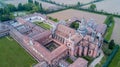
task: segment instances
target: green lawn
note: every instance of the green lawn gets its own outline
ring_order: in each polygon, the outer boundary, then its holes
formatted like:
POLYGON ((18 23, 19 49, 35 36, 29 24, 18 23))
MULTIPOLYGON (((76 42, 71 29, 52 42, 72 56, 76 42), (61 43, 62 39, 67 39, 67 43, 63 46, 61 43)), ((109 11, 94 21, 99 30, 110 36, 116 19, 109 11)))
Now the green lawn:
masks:
POLYGON ((107 29, 106 33, 104 38, 108 41, 109 41, 113 32, 114 26, 115 25, 114 18, 113 16, 108 16, 105 21, 104 23, 108 26, 107 29))
POLYGON ((43 29, 50 30, 51 28, 51 26, 42 22, 34 22, 35 24, 43 28, 43 29))
POLYGON ((88 61, 88 66, 94 59, 94 58, 87 56, 85 56, 81 57, 88 61))
POLYGON ((110 24, 112 25, 108 28, 108 29, 105 35, 105 39, 109 41, 113 32, 114 27, 115 23, 114 22, 110 24))
POLYGON ((68 57, 66 60, 68 63, 72 64, 73 63, 72 59, 68 57))
POLYGON ((35 61, 35 59, 28 54, 16 41, 9 37, 2 37, 4 38, 0 38, 0 67, 32 67, 30 66, 37 63, 37 61, 35 61))
POLYGON ((120 48, 112 60, 109 66, 110 67, 120 67, 120 48))
POLYGON ((60 21, 56 18, 49 17, 49 19, 55 22, 56 22, 60 21))

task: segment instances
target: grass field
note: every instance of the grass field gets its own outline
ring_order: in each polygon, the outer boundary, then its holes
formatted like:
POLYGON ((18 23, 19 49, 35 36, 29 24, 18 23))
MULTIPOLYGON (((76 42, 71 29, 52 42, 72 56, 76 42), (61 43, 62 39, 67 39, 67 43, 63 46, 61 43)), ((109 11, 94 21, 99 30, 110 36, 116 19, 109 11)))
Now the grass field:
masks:
POLYGON ((105 39, 109 41, 113 32, 114 26, 115 24, 114 21, 108 29, 105 36, 105 39))
POLYGON ((29 55, 16 41, 9 37, 3 37, 5 38, 0 38, 0 67, 32 67, 30 66, 37 63, 38 62, 34 60, 34 58, 29 55))
POLYGON ((110 67, 120 67, 120 48, 117 53, 114 57, 109 66, 110 67))
POLYGON ((35 24, 43 28, 43 29, 50 30, 51 28, 51 26, 42 22, 34 22, 35 24))

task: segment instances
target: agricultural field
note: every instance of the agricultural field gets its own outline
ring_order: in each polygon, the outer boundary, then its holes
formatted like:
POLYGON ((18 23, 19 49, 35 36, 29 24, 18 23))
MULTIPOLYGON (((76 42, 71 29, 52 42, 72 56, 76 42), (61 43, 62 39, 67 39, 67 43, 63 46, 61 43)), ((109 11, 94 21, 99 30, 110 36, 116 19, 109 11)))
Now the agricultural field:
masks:
POLYGON ((79 19, 85 18, 87 20, 94 19, 96 23, 100 23, 101 24, 102 22, 103 24, 106 18, 106 16, 92 13, 81 11, 79 10, 70 9, 62 11, 54 13, 53 13, 46 15, 54 18, 57 18, 59 20, 66 20, 70 19, 74 17, 81 18, 79 19))
POLYGON ((120 44, 120 29, 119 31, 120 27, 120 18, 114 18, 115 22, 115 24, 111 38, 112 39, 114 39, 115 43, 120 44))
MULTIPOLYGON (((47 10, 51 9, 55 9, 53 10, 58 9, 62 8, 62 7, 52 4, 40 1, 41 0, 36 0, 38 2, 42 4, 43 8, 47 10)), ((27 1, 29 0, 4 0, 6 1, 2 1, 6 4, 12 4, 16 6, 20 3, 24 4, 29 2, 27 1)), ((32 0, 34 1, 36 1, 34 0, 32 0)))
POLYGON ((28 2, 28 0, 4 0, 4 3, 8 4, 12 4, 16 6, 20 3, 24 4, 28 2))
POLYGON ((73 5, 78 3, 79 2, 83 4, 86 3, 88 3, 94 0, 51 0, 54 1, 57 3, 62 4, 73 5))
POLYGON ((6 37, 0 38, 0 67, 31 67, 33 65, 37 64, 37 60, 36 62, 33 57, 32 57, 18 44, 15 40, 8 36, 6 37))
MULTIPOLYGON (((120 14, 120 6, 119 8, 120 4, 120 0, 106 0, 99 2, 95 3, 98 11, 99 9, 101 11, 102 10, 106 12, 111 13, 120 14)), ((90 5, 91 4, 81 7, 83 8, 88 8, 90 5)))
POLYGON ((43 8, 46 10, 53 9, 53 10, 58 9, 63 7, 59 6, 45 2, 39 1, 41 0, 35 0, 40 3, 41 3, 43 8))

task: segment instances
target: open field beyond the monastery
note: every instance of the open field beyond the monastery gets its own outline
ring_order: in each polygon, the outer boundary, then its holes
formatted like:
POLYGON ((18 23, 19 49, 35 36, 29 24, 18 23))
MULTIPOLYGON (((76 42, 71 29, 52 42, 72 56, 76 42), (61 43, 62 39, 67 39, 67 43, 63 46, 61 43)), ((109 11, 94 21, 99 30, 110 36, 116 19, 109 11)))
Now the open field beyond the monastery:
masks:
POLYGON ((62 7, 56 5, 45 2, 39 0, 35 0, 42 4, 42 7, 45 9, 58 9, 62 7))
POLYGON ((71 18, 76 17, 81 19, 84 18, 87 20, 94 19, 96 23, 104 23, 104 22, 106 18, 106 16, 92 13, 80 11, 80 10, 69 9, 67 10, 62 11, 54 13, 53 13, 46 15, 54 18, 57 18, 59 20, 66 20, 71 18))
MULTIPOLYGON (((103 1, 95 3, 96 5, 97 10, 102 10, 109 13, 113 13, 118 14, 116 13, 120 14, 120 6, 119 8, 120 4, 120 0, 103 0, 103 1)), ((83 6, 83 8, 87 8, 91 5, 89 4, 90 5, 83 6)))
POLYGON ((114 18, 115 22, 115 24, 114 29, 112 34, 111 39, 114 39, 115 43, 120 44, 120 29, 119 31, 120 27, 120 18, 114 18))
POLYGON ((68 5, 73 4, 77 4, 78 2, 83 3, 88 3, 94 0, 51 0, 54 1, 57 3, 64 4, 70 4, 68 5))
POLYGON ((16 6, 20 3, 24 4, 28 2, 28 0, 5 0, 4 3, 8 4, 12 4, 16 6))
MULTIPOLYGON (((39 1, 41 0, 36 0, 37 2, 41 3, 43 8, 46 9, 58 9, 62 7, 56 5, 45 2, 39 1)), ((16 6, 20 3, 24 4, 29 2, 27 1, 29 0, 6 0, 4 1, 3 2, 3 3, 8 4, 12 4, 16 6)), ((36 1, 34 0, 32 0, 34 1, 36 1)))
POLYGON ((0 67, 29 67, 37 63, 38 62, 34 60, 34 58, 29 55, 16 41, 9 37, 3 37, 5 38, 0 38, 0 67))

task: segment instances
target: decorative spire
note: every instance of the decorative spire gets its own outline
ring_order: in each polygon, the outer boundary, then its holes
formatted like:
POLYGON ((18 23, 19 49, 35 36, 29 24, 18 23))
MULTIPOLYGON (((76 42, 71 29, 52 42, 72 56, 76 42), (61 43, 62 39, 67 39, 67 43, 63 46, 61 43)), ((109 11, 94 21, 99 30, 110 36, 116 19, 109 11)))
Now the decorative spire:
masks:
POLYGON ((71 40, 71 37, 72 35, 70 31, 69 36, 69 40, 71 40))

